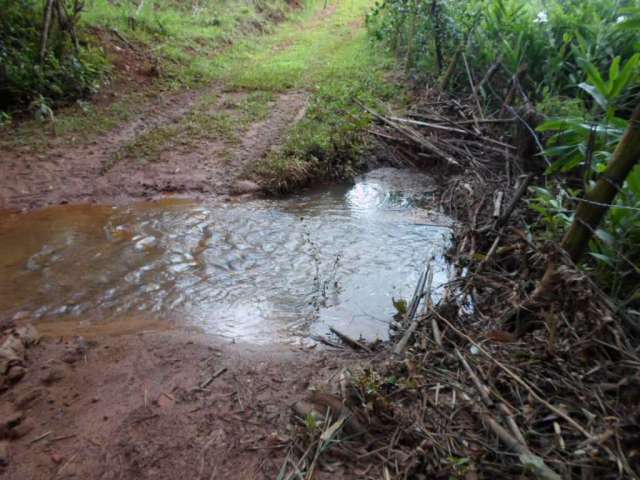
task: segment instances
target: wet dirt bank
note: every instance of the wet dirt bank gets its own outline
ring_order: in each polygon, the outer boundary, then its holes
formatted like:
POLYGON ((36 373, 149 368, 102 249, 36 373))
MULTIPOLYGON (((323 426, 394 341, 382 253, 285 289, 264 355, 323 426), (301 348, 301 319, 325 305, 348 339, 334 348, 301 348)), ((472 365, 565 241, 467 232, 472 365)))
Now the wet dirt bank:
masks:
POLYGON ((131 335, 64 338, 51 332, 27 349, 24 377, 3 394, 1 403, 0 478, 33 480, 48 479, 275 479, 286 454, 292 403, 305 397, 309 386, 329 381, 337 375, 342 364, 357 361, 353 354, 274 346, 267 348, 231 343, 208 335, 173 331, 154 331, 131 335))

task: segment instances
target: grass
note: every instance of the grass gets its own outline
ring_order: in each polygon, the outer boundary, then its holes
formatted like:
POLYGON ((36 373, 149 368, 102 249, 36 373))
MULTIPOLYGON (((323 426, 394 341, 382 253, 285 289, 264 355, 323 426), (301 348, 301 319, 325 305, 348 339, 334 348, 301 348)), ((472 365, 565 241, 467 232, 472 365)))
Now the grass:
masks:
POLYGON ((373 66, 373 53, 368 49, 366 34, 361 24, 371 1, 365 0, 330 1, 324 10, 322 1, 309 0, 307 9, 297 19, 282 26, 276 33, 256 42, 249 38, 242 40, 215 60, 216 76, 235 88, 246 88, 279 91, 295 88, 311 88, 319 86, 320 82, 352 76, 360 68, 373 66))
POLYGON ((116 153, 110 167, 117 161, 126 158, 142 161, 158 161, 162 152, 182 147, 196 148, 198 142, 218 142, 227 146, 234 146, 241 142, 241 134, 251 123, 266 118, 270 112, 269 105, 274 99, 272 92, 255 91, 236 95, 222 94, 215 93, 203 96, 192 110, 175 122, 159 125, 142 133, 124 145, 122 149, 116 153))
POLYGON ((352 0, 338 2, 334 0, 324 10, 322 1, 311 3, 297 21, 285 24, 274 34, 264 38, 262 42, 240 41, 217 59, 217 76, 231 89, 255 89, 278 92, 293 89, 306 89, 311 95, 310 106, 304 119, 290 130, 281 149, 254 165, 250 174, 256 176, 271 192, 285 192, 309 183, 315 178, 342 178, 351 176, 358 167, 358 161, 366 150, 366 136, 364 132, 370 120, 354 100, 373 105, 392 100, 402 102, 402 91, 387 79, 393 62, 391 57, 372 48, 362 25, 365 13, 372 3, 368 0, 352 0))
MULTIPOLYGON (((104 132, 138 114, 146 98, 164 94, 165 90, 192 88, 213 83, 224 86, 225 91, 245 92, 242 96, 224 100, 215 95, 206 95, 194 109, 176 122, 149 129, 120 149, 113 162, 128 158, 154 162, 164 150, 207 140, 220 140, 229 145, 239 142, 238 135, 252 122, 267 117, 275 94, 290 90, 306 90, 310 95, 310 104, 305 117, 288 131, 280 148, 255 164, 248 173, 274 192, 284 192, 309 183, 315 178, 345 178, 353 174, 367 149, 365 130, 370 120, 354 100, 374 106, 388 101, 401 102, 402 91, 387 80, 394 60, 386 53, 374 50, 363 27, 364 16, 372 0, 329 0, 325 8, 324 0, 306 0, 304 8, 292 10, 284 0, 249 0, 246 4, 224 0, 201 0, 197 12, 190 4, 171 0, 146 0, 139 12, 133 2, 114 3, 108 0, 88 0, 83 26, 117 31, 132 43, 148 46, 150 54, 160 60, 163 77, 145 92, 127 92, 109 106, 77 105, 57 117, 54 127, 59 138, 85 142, 92 134, 104 132), (274 28, 272 21, 288 18, 274 28)), ((27 122, 14 136, 15 142, 46 144, 50 137, 49 128, 27 122)))
POLYGON ((276 21, 283 20, 292 10, 284 0, 250 0, 243 2, 228 0, 201 0, 197 2, 182 2, 178 0, 147 0, 143 2, 113 2, 109 0, 88 0, 83 22, 87 26, 117 31, 132 42, 151 46, 151 53, 161 61, 166 81, 178 87, 203 85, 214 78, 215 57, 224 49, 244 37, 268 32, 276 21))
MULTIPOLYGON (((304 9, 295 13, 274 32, 267 35, 250 35, 236 39, 235 43, 213 57, 198 53, 189 71, 197 70, 200 75, 223 84, 227 90, 249 92, 244 109, 255 109, 247 117, 257 119, 268 114, 268 102, 248 100, 289 90, 304 89, 311 94, 310 106, 304 119, 288 131, 281 148, 251 166, 247 174, 254 177, 273 192, 285 192, 307 184, 318 178, 344 178, 352 176, 367 149, 365 130, 370 120, 354 100, 373 105, 393 99, 398 102, 402 92, 386 79, 394 61, 391 57, 372 48, 363 25, 365 13, 371 4, 370 0, 329 1, 326 9, 322 0, 308 0, 304 9)), ((219 124, 207 116, 197 115, 186 119, 186 125, 151 131, 129 148, 128 155, 147 158, 155 156, 170 145, 171 139, 188 135, 198 138, 200 126, 205 125, 224 136, 219 124)), ((239 127, 244 124, 240 118, 239 127)))

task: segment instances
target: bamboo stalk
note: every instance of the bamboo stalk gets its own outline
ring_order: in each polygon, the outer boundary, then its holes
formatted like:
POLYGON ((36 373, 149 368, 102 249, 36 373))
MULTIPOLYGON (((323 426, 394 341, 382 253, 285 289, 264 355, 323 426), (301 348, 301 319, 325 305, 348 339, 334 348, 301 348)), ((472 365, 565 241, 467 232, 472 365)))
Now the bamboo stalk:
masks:
POLYGON ((600 175, 594 188, 585 194, 585 201, 579 204, 574 219, 561 244, 562 248, 568 253, 573 261, 577 263, 586 250, 593 234, 603 219, 616 195, 630 172, 640 160, 640 103, 638 103, 629 122, 629 126, 617 147, 605 171, 600 175))
POLYGON ((469 39, 476 25, 477 18, 466 33, 463 40, 459 46, 455 51, 450 62, 446 72, 440 84, 440 90, 446 90, 452 78, 455 71, 456 66, 458 62, 459 58, 466 48, 469 39))
POLYGON ((443 91, 447 89, 450 81, 453 76, 459 58, 462 53, 463 48, 461 45, 454 53, 449 64, 446 72, 440 83, 440 89, 443 91))
POLYGON ((430 267, 430 264, 420 278, 416 291, 417 295, 414 295, 408 314, 408 320, 411 322, 400 341, 396 345, 394 349, 394 354, 399 354, 403 352, 422 318, 415 316, 420 300, 424 295, 425 299, 425 303, 428 307, 430 301, 433 277, 433 272, 430 267), (427 286, 425 291, 425 282, 427 286))
POLYGON ((544 480, 561 480, 561 478, 556 472, 549 468, 541 457, 532 453, 527 446, 522 444, 501 426, 493 417, 488 414, 480 414, 483 421, 499 438, 505 445, 518 454, 520 462, 531 469, 537 478, 544 480))

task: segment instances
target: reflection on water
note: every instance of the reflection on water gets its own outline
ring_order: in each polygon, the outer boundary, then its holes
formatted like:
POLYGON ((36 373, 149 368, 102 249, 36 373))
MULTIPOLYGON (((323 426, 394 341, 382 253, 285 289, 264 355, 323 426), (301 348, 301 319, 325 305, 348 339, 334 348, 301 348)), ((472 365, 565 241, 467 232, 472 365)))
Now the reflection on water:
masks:
POLYGON ((388 337, 388 323, 394 312, 391 297, 409 297, 427 258, 435 258, 435 286, 446 280, 446 266, 443 256, 450 234, 448 218, 428 211, 431 185, 428 177, 406 171, 380 169, 361 178, 352 186, 336 187, 285 199, 198 203, 173 199, 124 207, 92 206, 88 205, 55 207, 25 215, 13 214, 0 218, 0 318, 36 317, 42 322, 68 322, 75 319, 85 325, 121 322, 123 318, 165 320, 196 327, 214 333, 255 342, 298 339, 310 334, 324 334, 331 325, 351 335, 370 339, 388 337))

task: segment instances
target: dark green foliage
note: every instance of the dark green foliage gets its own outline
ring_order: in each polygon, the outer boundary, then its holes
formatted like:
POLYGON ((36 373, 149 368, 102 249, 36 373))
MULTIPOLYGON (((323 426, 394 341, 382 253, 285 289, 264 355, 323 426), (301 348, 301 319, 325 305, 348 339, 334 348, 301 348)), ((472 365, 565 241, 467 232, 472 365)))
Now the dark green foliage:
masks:
MULTIPOLYGON (((580 197, 591 189, 599 174, 604 171, 625 129, 640 92, 640 2, 636 0, 534 0, 527 2, 520 0, 381 0, 368 16, 368 28, 373 37, 395 52, 416 77, 432 83, 444 74, 458 49, 464 53, 476 85, 498 58, 501 66, 497 74, 479 92, 485 114, 505 115, 504 100, 517 109, 532 106, 548 119, 538 128, 545 147, 544 156, 550 161, 545 185, 537 187, 530 205, 539 216, 533 228, 540 234, 559 240, 571 222, 580 197), (515 73, 524 70, 519 80, 519 92, 510 98, 509 93, 515 73), (444 60, 439 59, 439 51, 444 53, 444 60)), ((640 278, 640 171, 637 167, 620 190, 604 222, 592 241, 590 258, 584 266, 594 269, 602 283, 614 295, 622 299, 632 294, 640 278)), ((446 84, 458 96, 471 93, 470 82, 462 60, 453 65, 453 76, 446 84)))
MULTIPOLYGON (((614 0, 524 2, 520 0, 383 0, 369 13, 368 26, 373 36, 404 57, 406 62, 419 74, 434 76, 441 74, 436 46, 444 53, 444 63, 448 62, 456 49, 461 45, 477 81, 496 59, 501 58, 504 68, 485 94, 490 96, 492 88, 498 95, 507 89, 510 78, 523 63, 529 67, 523 82, 528 95, 534 100, 542 100, 547 94, 576 96, 575 87, 582 79, 582 62, 589 62, 600 70, 607 69, 615 56, 620 56, 623 62, 629 59, 638 49, 640 42, 637 29, 631 27, 639 9, 629 8, 629 4, 637 4, 637 0, 622 2, 614 0)), ((455 89, 468 89, 468 80, 464 68, 457 68, 455 89)))
POLYGON ((88 96, 98 89, 100 79, 108 69, 107 61, 101 51, 86 44, 76 51, 70 36, 53 23, 44 62, 40 62, 39 53, 43 20, 43 2, 32 0, 0 0, 0 81, 0 110, 23 110, 30 106, 35 110, 71 101, 88 96))

